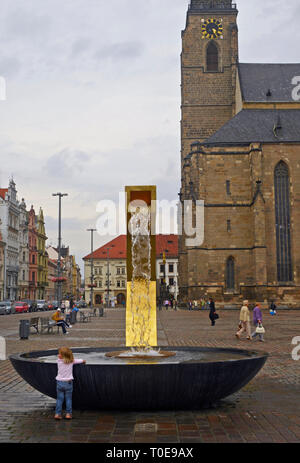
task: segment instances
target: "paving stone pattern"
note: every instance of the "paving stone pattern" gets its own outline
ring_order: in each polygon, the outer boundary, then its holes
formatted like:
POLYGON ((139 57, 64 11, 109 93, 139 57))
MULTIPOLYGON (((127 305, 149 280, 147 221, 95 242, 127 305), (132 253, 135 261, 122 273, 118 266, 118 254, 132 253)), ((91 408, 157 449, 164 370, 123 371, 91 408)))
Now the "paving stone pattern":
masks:
MULTIPOLYGON (((270 356, 266 365, 253 381, 240 391, 210 409, 189 411, 147 412, 129 412, 74 411, 72 421, 54 422, 55 401, 34 390, 18 376, 8 359, 0 362, 0 442, 35 443, 79 443, 83 442, 98 443, 260 443, 295 443, 300 441, 300 404, 299 397, 300 361, 292 360, 292 339, 300 334, 300 311, 281 311, 275 318, 264 312, 265 344, 258 341, 237 340, 235 336, 239 315, 237 311, 220 311, 220 318, 215 327, 211 327, 207 311, 158 311, 159 345, 167 346, 237 347, 269 352, 270 356)), ((7 354, 57 348, 64 345, 71 347, 96 346, 119 347, 125 344, 125 312, 118 309, 106 311, 104 318, 94 318, 91 323, 78 323, 71 328, 67 337, 61 334, 47 335, 31 334, 29 340, 19 340, 18 325, 21 318, 30 318, 31 314, 4 316, 0 317, 0 335, 5 336, 7 343, 7 354)))

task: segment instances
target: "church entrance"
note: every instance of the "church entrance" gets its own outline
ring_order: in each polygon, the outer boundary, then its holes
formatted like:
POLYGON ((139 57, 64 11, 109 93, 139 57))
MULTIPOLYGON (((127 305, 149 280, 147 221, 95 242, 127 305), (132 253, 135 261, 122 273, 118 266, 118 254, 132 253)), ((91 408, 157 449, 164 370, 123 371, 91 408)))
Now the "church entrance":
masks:
POLYGON ((125 303, 126 299, 124 294, 122 293, 121 293, 117 295, 117 304, 120 305, 125 306, 125 303))
POLYGON ((102 296, 98 294, 95 296, 95 304, 97 305, 101 305, 102 303, 102 296))

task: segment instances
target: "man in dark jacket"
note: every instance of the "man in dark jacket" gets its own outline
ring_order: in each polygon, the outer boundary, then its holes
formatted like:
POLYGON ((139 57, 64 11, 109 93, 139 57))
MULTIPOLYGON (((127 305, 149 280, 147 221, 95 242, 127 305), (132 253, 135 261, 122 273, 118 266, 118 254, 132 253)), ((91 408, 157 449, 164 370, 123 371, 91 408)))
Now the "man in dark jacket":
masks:
POLYGON ((211 326, 215 326, 216 315, 215 304, 212 298, 209 298, 209 308, 210 310, 209 317, 211 321, 211 326))

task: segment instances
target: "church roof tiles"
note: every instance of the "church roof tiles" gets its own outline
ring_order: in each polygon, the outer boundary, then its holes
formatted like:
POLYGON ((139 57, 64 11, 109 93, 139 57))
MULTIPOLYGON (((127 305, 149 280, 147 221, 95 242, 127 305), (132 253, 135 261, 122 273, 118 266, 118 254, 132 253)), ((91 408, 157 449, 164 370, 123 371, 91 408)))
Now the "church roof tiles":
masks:
POLYGON ((252 63, 240 63, 238 68, 243 101, 246 102, 294 102, 293 96, 293 91, 297 84, 293 83, 295 78, 300 75, 300 63, 296 64, 274 64, 252 63))
POLYGON ((248 144, 257 142, 264 143, 300 143, 300 110, 286 110, 254 109, 244 109, 228 122, 209 138, 204 141, 203 145, 233 145, 248 144))

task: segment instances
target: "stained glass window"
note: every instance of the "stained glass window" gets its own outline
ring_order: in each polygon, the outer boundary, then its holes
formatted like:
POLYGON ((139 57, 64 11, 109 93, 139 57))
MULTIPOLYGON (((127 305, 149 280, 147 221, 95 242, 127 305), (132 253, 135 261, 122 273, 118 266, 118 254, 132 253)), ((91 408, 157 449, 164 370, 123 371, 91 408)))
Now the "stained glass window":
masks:
POLYGON ((293 280, 292 262, 291 253, 291 228, 290 205, 290 183, 288 167, 282 160, 277 166, 275 170, 274 180, 275 188, 275 203, 276 225, 277 257, 277 277, 279 282, 288 282, 293 280))

